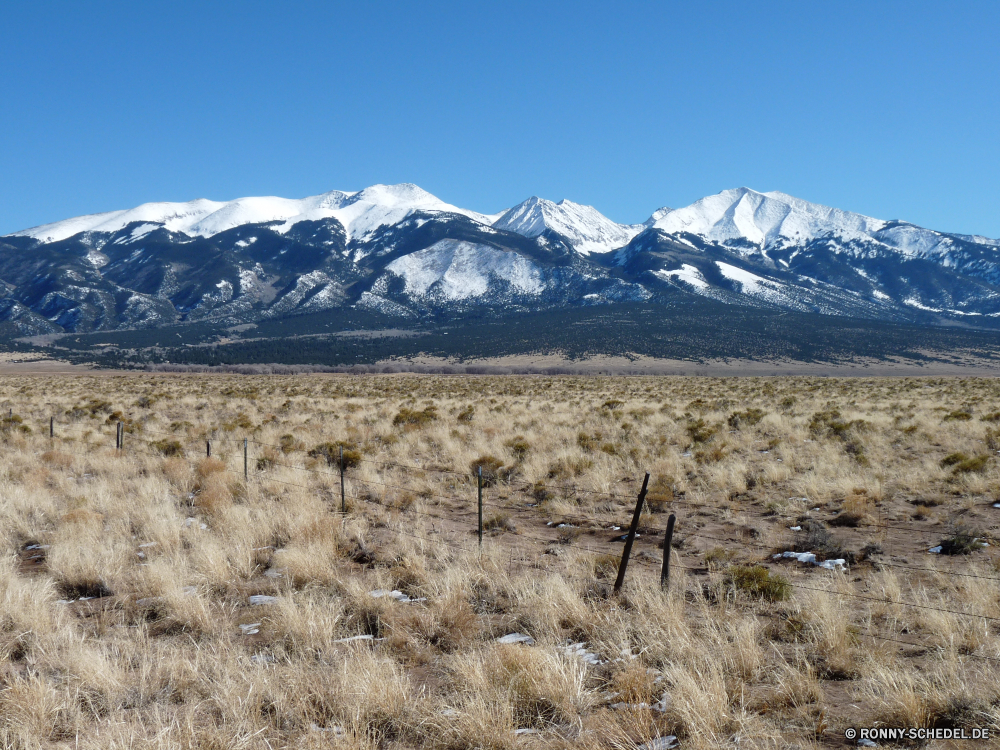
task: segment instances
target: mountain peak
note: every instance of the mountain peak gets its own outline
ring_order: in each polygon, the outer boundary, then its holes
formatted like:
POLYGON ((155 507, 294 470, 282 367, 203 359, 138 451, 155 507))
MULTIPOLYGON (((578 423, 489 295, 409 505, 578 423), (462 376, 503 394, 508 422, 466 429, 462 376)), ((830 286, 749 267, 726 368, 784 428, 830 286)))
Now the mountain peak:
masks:
POLYGON ((503 213, 492 227, 535 238, 548 229, 563 236, 578 253, 585 255, 596 252, 607 252, 624 246, 641 230, 642 226, 628 226, 615 223, 592 207, 563 199, 557 203, 533 196, 503 213))

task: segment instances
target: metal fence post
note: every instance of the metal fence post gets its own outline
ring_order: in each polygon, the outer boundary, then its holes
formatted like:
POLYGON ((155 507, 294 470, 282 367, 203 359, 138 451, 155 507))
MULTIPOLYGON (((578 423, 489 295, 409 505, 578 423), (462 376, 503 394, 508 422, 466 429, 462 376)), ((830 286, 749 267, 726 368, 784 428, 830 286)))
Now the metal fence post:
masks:
POLYGON ((343 447, 342 444, 339 448, 340 482, 341 496, 341 510, 342 514, 346 514, 345 474, 345 469, 343 453, 343 447))
POLYGON ((478 539, 479 547, 482 548, 483 538, 483 489, 482 466, 480 465, 477 472, 478 476, 478 539))
POLYGON ((638 496, 637 502, 627 536, 623 553, 614 587, 614 593, 618 593, 623 585, 630 555, 637 529, 647 490, 648 483, 650 476, 647 471, 644 478, 641 490, 638 496))
POLYGON ((662 588, 666 588, 669 583, 669 569, 672 539, 675 522, 675 515, 671 514, 668 519, 666 532, 664 540, 663 559, 660 583, 662 588))

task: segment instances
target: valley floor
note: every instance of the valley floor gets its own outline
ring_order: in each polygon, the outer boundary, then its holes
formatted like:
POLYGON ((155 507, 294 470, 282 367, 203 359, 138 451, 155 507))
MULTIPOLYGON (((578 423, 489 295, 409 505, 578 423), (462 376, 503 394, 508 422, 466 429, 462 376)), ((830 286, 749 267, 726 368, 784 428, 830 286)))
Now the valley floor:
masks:
MULTIPOLYGON (((878 726, 987 728, 1000 735, 1000 382, 976 378, 692 377, 349 375, 253 376, 97 373, 4 375, 0 380, 0 746, 16 748, 618 748, 679 746, 683 748, 849 747, 846 729, 878 726), (611 591, 643 473, 652 476, 623 590, 611 591), (669 514, 677 518, 668 587, 660 588, 663 533, 669 514), (484 471, 484 539, 479 546, 476 471, 484 471)), ((935 739, 927 747, 966 746, 935 739)))

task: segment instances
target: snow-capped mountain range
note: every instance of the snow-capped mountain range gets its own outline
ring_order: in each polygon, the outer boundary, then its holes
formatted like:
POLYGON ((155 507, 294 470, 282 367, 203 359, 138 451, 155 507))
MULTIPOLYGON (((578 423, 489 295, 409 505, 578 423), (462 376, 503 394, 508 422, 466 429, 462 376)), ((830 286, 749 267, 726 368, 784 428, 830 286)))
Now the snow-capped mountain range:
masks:
POLYGON ((448 204, 413 184, 373 186, 357 192, 336 191, 298 200, 270 197, 145 204, 132 209, 77 217, 0 237, 0 325, 10 334, 81 332, 213 321, 229 325, 354 306, 407 320, 480 310, 492 315, 555 307, 672 300, 698 295, 733 304, 868 318, 935 323, 954 321, 991 327, 1000 317, 1000 240, 932 231, 901 221, 886 221, 808 202, 779 192, 762 193, 745 188, 724 191, 679 209, 660 208, 644 224, 620 225, 589 206, 534 197, 492 216, 448 204))

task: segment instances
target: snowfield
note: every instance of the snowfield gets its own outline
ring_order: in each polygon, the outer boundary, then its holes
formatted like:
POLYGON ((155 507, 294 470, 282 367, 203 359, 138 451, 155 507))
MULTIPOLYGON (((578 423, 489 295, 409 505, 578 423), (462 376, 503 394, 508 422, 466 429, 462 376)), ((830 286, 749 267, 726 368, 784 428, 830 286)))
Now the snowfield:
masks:
POLYGON ((407 295, 422 297, 434 292, 450 302, 484 296, 490 289, 491 276, 507 281, 516 292, 529 295, 540 294, 544 288, 540 269, 529 260, 512 252, 501 251, 489 246, 454 240, 442 240, 424 250, 399 258, 388 265, 385 269, 404 279, 407 295))

